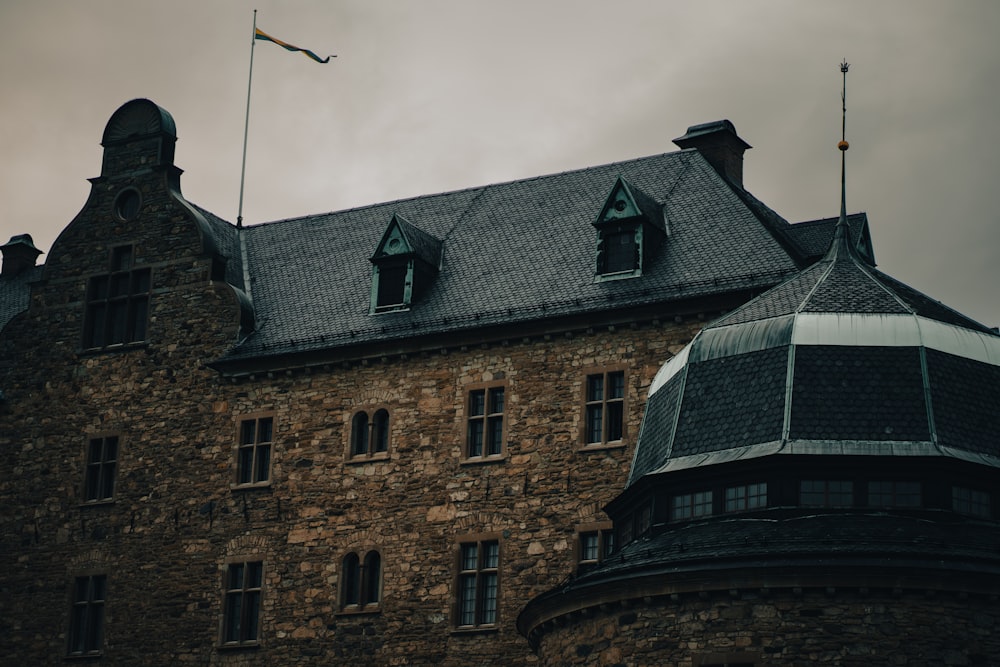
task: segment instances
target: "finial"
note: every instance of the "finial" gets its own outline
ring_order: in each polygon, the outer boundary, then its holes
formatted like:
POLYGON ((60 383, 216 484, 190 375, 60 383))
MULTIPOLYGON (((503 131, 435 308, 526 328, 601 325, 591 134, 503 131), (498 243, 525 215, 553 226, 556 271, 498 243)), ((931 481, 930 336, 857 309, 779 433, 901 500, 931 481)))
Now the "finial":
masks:
POLYGON ((837 144, 842 156, 841 191, 841 208, 835 238, 842 237, 846 240, 849 235, 847 228, 848 228, 846 206, 846 152, 849 148, 849 144, 846 140, 846 75, 849 69, 849 65, 845 58, 840 67, 843 77, 842 100, 842 140, 837 144))

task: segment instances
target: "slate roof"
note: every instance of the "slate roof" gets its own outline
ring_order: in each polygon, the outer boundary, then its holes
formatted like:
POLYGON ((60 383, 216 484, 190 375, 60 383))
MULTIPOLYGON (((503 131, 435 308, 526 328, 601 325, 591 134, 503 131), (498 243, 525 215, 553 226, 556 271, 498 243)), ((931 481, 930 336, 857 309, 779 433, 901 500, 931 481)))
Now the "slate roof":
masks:
POLYGON ((696 150, 686 150, 551 175, 259 225, 245 229, 252 297, 257 319, 257 330, 215 365, 220 367, 262 357, 430 335, 492 325, 505 326, 558 316, 658 304, 738 290, 767 288, 796 271, 803 258, 789 249, 743 200, 744 195, 722 178, 696 150), (670 225, 668 238, 640 278, 595 283, 596 233, 592 225, 619 176, 663 207, 670 225), (429 235, 444 242, 440 273, 426 294, 408 311, 369 315, 371 268, 369 260, 394 213, 429 235))
POLYGON ((29 303, 30 291, 29 284, 42 278, 43 265, 39 265, 26 270, 15 276, 0 276, 0 331, 17 314, 27 309, 29 303))
POLYGON ((962 517, 941 515, 931 522, 926 517, 870 512, 836 512, 788 515, 778 509, 753 515, 716 518, 669 527, 626 545, 596 568, 583 571, 575 578, 532 601, 529 606, 543 605, 547 599, 562 596, 600 584, 620 585, 636 577, 659 576, 664 582, 679 581, 685 572, 702 573, 739 567, 787 570, 802 579, 810 568, 826 574, 840 562, 849 562, 863 573, 866 568, 890 568, 911 574, 915 566, 944 573, 976 570, 977 577, 988 571, 1000 576, 1000 534, 995 524, 962 517))
POLYGON ((908 455, 960 457, 1000 467, 1000 416, 994 407, 1000 403, 1000 335, 873 268, 859 254, 846 232, 846 220, 822 260, 705 327, 676 359, 667 362, 653 381, 628 484, 632 485, 644 476, 743 458, 795 453, 908 455))

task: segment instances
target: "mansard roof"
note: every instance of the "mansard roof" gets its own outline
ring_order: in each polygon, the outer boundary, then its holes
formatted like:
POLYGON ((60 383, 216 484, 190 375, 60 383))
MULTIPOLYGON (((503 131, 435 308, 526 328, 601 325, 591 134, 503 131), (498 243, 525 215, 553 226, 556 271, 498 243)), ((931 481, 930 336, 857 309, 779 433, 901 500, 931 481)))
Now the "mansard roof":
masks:
POLYGON ((260 359, 497 326, 507 326, 559 317, 659 305, 722 294, 770 287, 797 270, 806 255, 775 233, 774 225, 789 225, 773 213, 776 223, 762 224, 759 211, 745 204, 745 194, 722 178, 696 150, 684 150, 568 172, 263 224, 244 229, 251 292, 258 323, 257 330, 214 366, 233 370, 260 359), (619 177, 641 193, 645 204, 656 201, 671 224, 671 240, 639 278, 608 283, 594 281, 596 236, 592 225, 619 177), (369 315, 370 258, 393 216, 397 214, 443 244, 440 273, 426 294, 409 311, 369 315))

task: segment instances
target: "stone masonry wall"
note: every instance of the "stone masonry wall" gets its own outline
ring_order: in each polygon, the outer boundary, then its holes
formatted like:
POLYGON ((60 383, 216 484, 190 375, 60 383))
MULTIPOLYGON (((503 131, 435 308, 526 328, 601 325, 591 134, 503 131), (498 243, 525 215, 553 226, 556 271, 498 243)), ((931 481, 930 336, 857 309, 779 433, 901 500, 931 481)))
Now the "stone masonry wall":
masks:
POLYGON ((529 664, 536 659, 513 624, 525 601, 562 581, 574 568, 574 527, 602 519, 600 508, 623 488, 647 388, 660 364, 692 337, 700 321, 598 330, 484 346, 470 336, 469 346, 438 353, 231 381, 205 366, 236 340, 240 312, 229 287, 209 281, 210 265, 184 209, 173 204, 152 175, 127 184, 140 188, 156 222, 134 227, 114 220, 108 213, 115 190, 93 196, 81 217, 61 238, 45 282, 35 290, 31 309, 11 322, 3 336, 5 402, 0 407, 0 448, 5 453, 0 484, 0 554, 9 569, 0 579, 0 664, 61 664, 65 653, 73 577, 93 572, 108 575, 103 664, 323 664, 350 660, 362 664, 529 664), (149 343, 114 352, 86 353, 79 351, 86 276, 103 271, 109 245, 135 242, 139 262, 154 267, 149 343), (458 542, 469 536, 495 536, 501 543, 499 622, 490 632, 455 632, 453 615, 458 542), (233 650, 219 648, 224 567, 248 556, 265 562, 260 648, 233 650), (587 450, 580 443, 584 382, 588 369, 627 368, 627 446, 587 450), (507 382, 505 455, 496 463, 463 462, 467 386, 496 380, 507 382), (241 417, 273 415, 275 430, 270 486, 234 491, 234 450, 241 417), (342 614, 337 603, 340 565, 345 552, 378 548, 383 562, 382 602, 376 614, 342 614), (87 438, 117 433, 121 440, 114 502, 84 506, 81 493, 87 438), (351 417, 356 409, 388 408, 391 434, 388 458, 359 463, 346 460, 351 417))
POLYGON ((909 667, 983 666, 1000 664, 1000 609, 985 596, 930 595, 923 592, 855 591, 837 589, 833 594, 818 590, 778 591, 734 598, 726 593, 683 596, 678 602, 664 599, 637 601, 631 605, 609 605, 546 629, 538 650, 541 665, 562 666, 643 667, 650 665, 697 667, 701 665, 742 664, 800 667, 827 665, 834 667, 866 667, 872 665, 905 665, 909 667))

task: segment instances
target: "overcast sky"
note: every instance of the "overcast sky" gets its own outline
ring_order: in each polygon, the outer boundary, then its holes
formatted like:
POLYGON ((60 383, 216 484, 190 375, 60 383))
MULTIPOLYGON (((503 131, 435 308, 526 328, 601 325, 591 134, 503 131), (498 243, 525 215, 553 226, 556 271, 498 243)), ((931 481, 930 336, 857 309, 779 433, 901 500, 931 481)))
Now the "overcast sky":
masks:
POLYGON ((101 165, 100 137, 111 114, 130 98, 147 97, 173 114, 178 134, 176 157, 186 198, 232 222, 236 220, 253 13, 259 28, 279 39, 337 58, 325 66, 261 41, 255 47, 244 209, 246 225, 528 177, 676 150, 671 141, 694 124, 728 117, 753 149, 745 155, 745 187, 791 222, 838 215, 841 59, 848 59, 848 210, 868 212, 880 269, 991 327, 1000 324, 1000 213, 996 204, 1000 161, 1000 1, 850 0, 805 3, 800 0, 601 1, 561 0, 168 0, 0 0, 0 82, 0 237, 29 232, 44 252, 82 207, 101 165))

